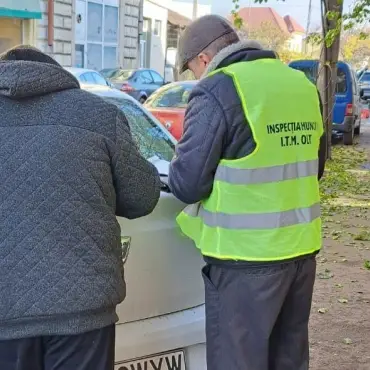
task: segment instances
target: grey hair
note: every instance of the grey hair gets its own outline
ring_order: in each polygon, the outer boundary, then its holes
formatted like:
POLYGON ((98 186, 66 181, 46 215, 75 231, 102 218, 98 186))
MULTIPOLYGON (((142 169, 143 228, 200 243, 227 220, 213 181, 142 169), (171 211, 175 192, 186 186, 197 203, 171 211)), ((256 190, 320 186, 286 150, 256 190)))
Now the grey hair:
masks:
POLYGON ((219 53, 220 51, 233 44, 240 42, 240 38, 236 32, 231 32, 222 36, 210 44, 203 52, 211 57, 213 57, 219 53))

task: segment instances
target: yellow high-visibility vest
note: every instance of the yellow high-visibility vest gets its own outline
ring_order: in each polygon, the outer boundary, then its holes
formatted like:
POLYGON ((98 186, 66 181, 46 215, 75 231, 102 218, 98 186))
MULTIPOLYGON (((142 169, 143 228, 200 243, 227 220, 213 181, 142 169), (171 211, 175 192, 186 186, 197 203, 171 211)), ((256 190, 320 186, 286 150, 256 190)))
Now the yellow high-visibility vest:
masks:
POLYGON ((241 62, 213 72, 224 73, 232 77, 243 107, 245 116, 251 128, 256 146, 255 150, 245 157, 234 160, 221 159, 216 172, 212 192, 208 199, 188 207, 176 218, 183 233, 192 239, 203 255, 221 259, 252 261, 273 261, 289 259, 316 252, 322 247, 321 231, 320 202, 318 177, 318 155, 320 139, 323 133, 323 124, 316 87, 307 79, 303 73, 290 68, 277 59, 264 59, 250 62, 241 62))

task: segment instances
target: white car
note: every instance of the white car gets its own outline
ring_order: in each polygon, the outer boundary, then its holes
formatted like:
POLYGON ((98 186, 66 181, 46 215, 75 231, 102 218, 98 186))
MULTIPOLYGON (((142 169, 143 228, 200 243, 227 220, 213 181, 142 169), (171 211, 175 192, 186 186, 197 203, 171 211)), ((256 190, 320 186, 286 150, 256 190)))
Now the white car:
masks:
POLYGON ((130 123, 132 133, 145 157, 157 166, 162 178, 163 184, 160 200, 154 212, 149 216, 135 220, 118 219, 121 227, 125 265, 125 275, 127 286, 127 298, 118 308, 119 321, 116 334, 116 370, 206 370, 204 291, 201 276, 201 269, 204 264, 202 257, 191 241, 182 235, 174 219, 185 206, 169 192, 166 182, 168 175, 169 163, 174 154, 175 140, 150 113, 131 97, 117 90, 99 86, 90 85, 83 88, 117 105, 124 112, 130 123))
POLYGON ((65 68, 68 72, 72 74, 81 84, 90 85, 90 84, 95 85, 114 88, 115 87, 98 72, 93 70, 81 68, 76 68, 72 67, 70 68, 65 68))

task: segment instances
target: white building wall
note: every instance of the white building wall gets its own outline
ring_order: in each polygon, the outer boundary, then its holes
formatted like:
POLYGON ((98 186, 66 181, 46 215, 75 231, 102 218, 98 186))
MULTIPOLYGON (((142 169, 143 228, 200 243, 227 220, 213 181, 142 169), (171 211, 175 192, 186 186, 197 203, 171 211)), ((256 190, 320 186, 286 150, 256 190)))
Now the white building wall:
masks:
POLYGON ((303 46, 304 34, 300 33, 292 33, 290 38, 288 41, 288 46, 290 51, 301 53, 303 50, 303 46))
MULTIPOLYGON (((173 0, 169 0, 169 5, 168 7, 172 10, 183 15, 188 18, 191 19, 193 18, 193 5, 191 1, 190 3, 186 2, 173 0)), ((211 14, 211 5, 208 5, 198 4, 197 11, 197 17, 200 17, 206 15, 211 14)))
POLYGON ((155 70, 163 76, 165 64, 165 59, 167 40, 167 30, 168 10, 161 6, 157 5, 152 2, 145 0, 143 14, 144 18, 150 19, 151 26, 150 49, 150 68, 155 70), (156 22, 160 22, 160 30, 158 35, 156 27, 156 22))
MULTIPOLYGON (((187 2, 179 0, 151 0, 154 2, 165 7, 174 11, 181 14, 190 19, 192 19, 193 15, 193 2, 191 1, 187 2)), ((210 3, 210 5, 198 4, 197 11, 197 16, 200 17, 204 15, 212 14, 211 13, 212 7, 210 3)), ((215 1, 222 1, 220 0, 212 0, 215 1)))

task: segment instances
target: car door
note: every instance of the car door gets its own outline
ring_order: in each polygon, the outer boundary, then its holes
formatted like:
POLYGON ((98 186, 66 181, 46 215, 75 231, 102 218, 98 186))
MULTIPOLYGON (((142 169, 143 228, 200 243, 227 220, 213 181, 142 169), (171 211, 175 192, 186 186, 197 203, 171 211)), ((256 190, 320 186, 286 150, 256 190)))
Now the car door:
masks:
MULTIPOLYGON (((351 69, 352 84, 353 94, 353 110, 356 117, 356 120, 361 117, 361 112, 362 108, 361 104, 359 87, 358 84, 358 80, 354 70, 351 69)), ((358 123, 360 122, 356 122, 356 126, 358 123)))
POLYGON ((151 73, 147 70, 143 70, 145 71, 140 71, 138 74, 138 80, 140 83, 140 88, 139 90, 145 91, 145 92, 148 98, 156 89, 156 84, 155 86, 151 73))
POLYGON ((344 120, 347 107, 347 104, 352 103, 352 96, 350 96, 349 85, 349 81, 351 80, 351 76, 347 73, 345 66, 341 64, 338 64, 337 69, 337 73, 336 92, 334 108, 333 113, 333 125, 338 124, 342 124, 344 120))
MULTIPOLYGON (((125 279, 127 283, 127 297, 122 305, 118 307, 119 322, 124 323, 167 314, 199 306, 204 303, 204 291, 201 276, 201 268, 204 264, 201 254, 196 248, 191 240, 182 235, 176 223, 176 217, 181 212, 185 205, 165 189, 161 193, 159 202, 153 213, 148 216, 135 220, 118 218, 121 229, 123 240, 130 244, 129 254, 125 266, 125 279)), ((165 184, 167 180, 170 160, 174 157, 174 142, 157 121, 139 105, 127 99, 119 101, 112 101, 122 109, 126 116, 130 125, 132 134, 143 156, 155 164, 165 184)))

